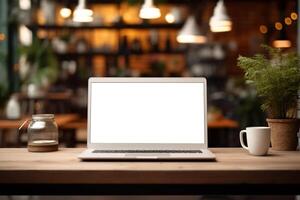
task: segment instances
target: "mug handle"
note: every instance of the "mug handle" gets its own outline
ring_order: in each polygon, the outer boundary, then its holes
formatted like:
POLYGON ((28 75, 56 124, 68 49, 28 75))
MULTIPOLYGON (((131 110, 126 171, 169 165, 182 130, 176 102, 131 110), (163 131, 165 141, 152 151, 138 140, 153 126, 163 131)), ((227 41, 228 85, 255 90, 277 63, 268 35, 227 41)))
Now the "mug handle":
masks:
POLYGON ((248 148, 245 144, 243 138, 243 134, 246 133, 246 130, 242 130, 241 132, 240 130, 240 141, 241 145, 244 149, 248 150, 248 148))

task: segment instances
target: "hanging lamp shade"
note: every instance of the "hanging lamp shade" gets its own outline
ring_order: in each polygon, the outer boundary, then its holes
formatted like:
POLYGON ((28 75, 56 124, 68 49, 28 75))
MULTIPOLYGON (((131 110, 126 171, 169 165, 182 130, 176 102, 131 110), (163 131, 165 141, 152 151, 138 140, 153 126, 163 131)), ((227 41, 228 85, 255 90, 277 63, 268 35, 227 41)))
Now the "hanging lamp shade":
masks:
POLYGON ((290 48, 291 46, 291 42, 287 37, 286 31, 284 27, 279 33, 279 35, 276 40, 274 40, 272 45, 274 46, 272 47, 279 48, 290 48))
POLYGON ((91 10, 86 8, 86 1, 84 0, 79 0, 79 2, 73 13, 73 21, 76 22, 92 22, 93 20, 93 11, 91 10))
POLYGON ((232 27, 232 22, 229 16, 228 16, 226 8, 223 0, 219 0, 217 3, 217 4, 214 9, 213 15, 210 19, 209 23, 211 31, 214 32, 226 32, 231 31, 232 27))
POLYGON ((160 9, 153 4, 153 0, 145 0, 144 3, 141 8, 139 13, 139 17, 143 19, 156 19, 160 17, 161 15, 160 9))
POLYGON ((176 38, 179 43, 205 43, 207 40, 206 36, 202 33, 201 32, 197 24, 194 16, 190 16, 186 21, 176 38))

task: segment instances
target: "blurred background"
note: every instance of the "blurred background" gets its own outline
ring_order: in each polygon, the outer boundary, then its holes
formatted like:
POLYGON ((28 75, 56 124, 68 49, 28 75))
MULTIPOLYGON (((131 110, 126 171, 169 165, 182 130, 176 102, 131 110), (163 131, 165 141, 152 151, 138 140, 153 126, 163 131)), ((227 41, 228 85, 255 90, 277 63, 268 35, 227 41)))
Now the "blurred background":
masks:
MULTIPOLYGON (((237 65, 237 55, 251 56, 262 52, 261 43, 289 51, 297 51, 297 33, 298 13, 297 8, 300 3, 295 0, 178 0, 63 0, 2 0, 0 4, 0 147, 18 147, 26 145, 26 134, 17 133, 19 126, 26 117, 36 113, 55 113, 60 133, 60 144, 67 147, 84 146, 86 142, 87 81, 90 76, 105 77, 206 77, 208 82, 208 134, 210 147, 232 147, 239 146, 238 131, 247 126, 265 125, 265 115, 260 108, 260 103, 254 89, 245 84, 243 71, 237 65)), ((298 106, 298 117, 300 112, 300 106, 298 106)))

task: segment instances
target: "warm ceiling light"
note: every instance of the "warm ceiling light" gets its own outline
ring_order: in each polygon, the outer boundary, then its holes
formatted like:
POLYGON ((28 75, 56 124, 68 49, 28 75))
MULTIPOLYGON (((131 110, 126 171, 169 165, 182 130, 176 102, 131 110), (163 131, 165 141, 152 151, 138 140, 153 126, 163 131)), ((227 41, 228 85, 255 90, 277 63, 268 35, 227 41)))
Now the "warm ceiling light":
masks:
POLYGON ((292 23, 292 22, 291 18, 287 17, 286 16, 285 20, 284 20, 286 25, 291 25, 292 23))
POLYGON ((283 27, 281 23, 280 22, 276 22, 275 25, 275 29, 278 30, 282 30, 283 27))
POLYGON ((19 0, 19 6, 21 10, 29 10, 31 7, 31 0, 19 0))
POLYGON ((60 14, 63 18, 67 18, 71 16, 72 12, 71 9, 67 8, 68 7, 64 7, 60 9, 60 14))
POLYGON ((179 23, 181 20, 181 13, 180 8, 176 7, 172 7, 168 13, 166 14, 165 19, 168 23, 179 23))
POLYGON ((284 29, 280 31, 279 34, 278 38, 277 39, 273 41, 273 46, 277 48, 287 48, 291 47, 291 42, 287 37, 285 29, 284 29))
POLYGON ((293 20, 297 20, 298 16, 297 13, 293 12, 291 14, 291 19, 293 20))
POLYGON ((216 6, 215 6, 213 15, 210 19, 209 23, 211 31, 214 32, 226 32, 231 31, 232 27, 232 23, 227 13, 225 5, 223 0, 219 0, 216 6))
POLYGON ((93 11, 89 9, 86 8, 86 4, 85 0, 79 0, 79 2, 73 13, 73 21, 76 22, 92 22, 93 20, 93 11))
POLYGON ((180 31, 176 39, 180 43, 205 43, 207 39, 200 31, 198 26, 196 23, 195 17, 194 16, 190 16, 186 21, 183 27, 180 31))
POLYGON ((268 28, 264 25, 260 25, 259 29, 261 33, 266 34, 268 32, 268 28))
POLYGON ((154 0, 145 0, 144 3, 141 8, 139 13, 139 17, 143 19, 156 19, 160 17, 161 15, 160 9, 158 7, 154 6, 153 1, 154 0))
POLYGON ((169 13, 165 16, 165 20, 169 23, 174 23, 175 22, 175 18, 173 14, 171 12, 169 13))
POLYGON ((277 40, 273 41, 273 46, 276 48, 287 48, 291 47, 291 41, 289 40, 277 40))

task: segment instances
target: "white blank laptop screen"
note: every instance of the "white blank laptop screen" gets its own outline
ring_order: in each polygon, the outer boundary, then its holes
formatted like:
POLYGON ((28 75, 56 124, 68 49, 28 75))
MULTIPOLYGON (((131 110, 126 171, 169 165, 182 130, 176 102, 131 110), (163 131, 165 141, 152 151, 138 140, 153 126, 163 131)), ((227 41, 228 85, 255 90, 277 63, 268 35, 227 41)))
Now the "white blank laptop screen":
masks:
POLYGON ((92 83, 91 87, 90 118, 91 122, 90 129, 90 142, 93 143, 199 143, 204 143, 205 124, 204 117, 205 108, 204 95, 204 83, 92 83))

